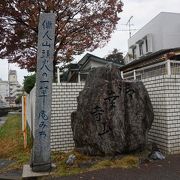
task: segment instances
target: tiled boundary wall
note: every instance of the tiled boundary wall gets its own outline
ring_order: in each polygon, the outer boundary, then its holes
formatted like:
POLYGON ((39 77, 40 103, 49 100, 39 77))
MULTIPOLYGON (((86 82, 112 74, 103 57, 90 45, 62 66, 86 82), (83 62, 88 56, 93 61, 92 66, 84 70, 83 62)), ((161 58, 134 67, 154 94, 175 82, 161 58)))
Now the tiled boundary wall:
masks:
MULTIPOLYGON (((180 153, 180 75, 164 75, 160 76, 143 79, 142 80, 144 84, 148 91, 153 106, 154 114, 154 121, 151 129, 149 133, 149 141, 157 143, 162 151, 171 154, 180 153)), ((52 150, 68 151, 73 149, 74 145, 72 134, 71 125, 71 113, 76 110, 77 106, 77 97, 84 86, 84 83, 62 83, 58 84, 53 84, 52 101, 52 112, 51 135, 51 144, 52 150)), ((32 104, 31 107, 35 107, 32 104)))
POLYGON ((143 82, 145 86, 148 91, 153 107, 154 113, 154 122, 153 122, 151 130, 150 129, 148 140, 151 142, 155 142, 160 148, 163 152, 171 154, 175 154, 180 153, 180 75, 161 75, 163 76, 151 77, 153 78, 142 79, 143 82))
MULTIPOLYGON (((153 106, 154 114, 154 121, 151 129, 149 133, 148 140, 151 142, 155 142, 162 151, 166 153, 173 154, 180 153, 180 75, 164 75, 160 76, 143 79, 142 80, 144 84, 147 89, 153 106)), ((82 84, 60 83, 62 84, 53 84, 52 120, 52 134, 51 145, 53 150, 60 150, 65 151, 73 149, 74 145, 72 134, 71 125, 71 113, 76 110, 77 104, 77 97, 79 93, 84 87, 84 83, 82 84)))
MULTIPOLYGON (((52 102, 51 123, 51 149, 54 151, 66 151, 71 150, 74 148, 74 144, 72 132, 71 127, 71 113, 77 109, 77 98, 79 94, 79 93, 84 87, 85 83, 56 83, 58 84, 53 83, 52 88, 52 102)), ((35 87, 34 87, 29 95, 26 96, 27 104, 26 112, 27 116, 27 122, 30 128, 32 134, 34 135, 34 131, 35 109, 35 87)), ((24 126, 23 124, 24 120, 22 115, 22 127, 24 126)), ((24 109, 23 105, 22 107, 22 111, 24 109)))
POLYGON ((84 87, 84 83, 60 83, 58 84, 53 84, 52 91, 52 105, 51 126, 51 144, 52 150, 56 150, 65 151, 71 150, 74 148, 74 144, 72 132, 71 127, 71 113, 77 109, 77 98, 79 94, 79 93, 84 87))

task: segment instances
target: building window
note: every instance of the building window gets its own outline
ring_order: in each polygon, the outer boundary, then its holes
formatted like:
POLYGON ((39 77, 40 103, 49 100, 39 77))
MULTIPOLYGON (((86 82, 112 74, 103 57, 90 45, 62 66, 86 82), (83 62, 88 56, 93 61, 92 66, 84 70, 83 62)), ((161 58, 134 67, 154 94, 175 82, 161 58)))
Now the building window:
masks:
POLYGON ((147 53, 149 51, 148 48, 149 50, 148 45, 148 40, 146 36, 145 40, 146 50, 147 53))
POLYGON ((140 43, 139 46, 139 51, 141 57, 143 54, 143 43, 140 43))
POLYGON ((134 60, 136 57, 136 47, 135 47, 133 48, 132 49, 132 56, 134 60))

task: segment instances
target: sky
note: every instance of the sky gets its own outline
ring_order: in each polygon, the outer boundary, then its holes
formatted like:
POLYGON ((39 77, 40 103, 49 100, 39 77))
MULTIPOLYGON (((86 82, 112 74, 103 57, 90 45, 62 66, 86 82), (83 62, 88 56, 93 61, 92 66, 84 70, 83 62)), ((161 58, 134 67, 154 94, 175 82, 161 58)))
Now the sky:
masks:
MULTIPOLYGON (((137 29, 132 31, 132 36, 136 31, 140 29, 146 24, 153 18, 161 12, 169 12, 180 13, 179 9, 180 7, 180 0, 121 0, 124 4, 123 8, 123 12, 119 15, 121 19, 120 19, 116 29, 112 34, 111 40, 102 48, 101 49, 99 48, 90 53, 103 58, 104 57, 108 54, 112 52, 115 47, 117 49, 124 53, 124 56, 127 52, 128 46, 127 42, 128 42, 129 35, 128 28, 126 25, 130 17, 132 16, 134 17, 130 20, 133 25, 130 27, 133 29, 137 29)), ((3 81, 8 79, 8 65, 7 60, 1 60, 0 58, 0 77, 3 81)), ((24 77, 28 74, 26 70, 23 70, 19 69, 17 65, 11 64, 10 65, 10 69, 15 70, 17 70, 18 80, 22 85, 24 77)), ((85 52, 85 53, 79 56, 75 57, 75 61, 77 61, 81 59, 87 52, 85 52)))

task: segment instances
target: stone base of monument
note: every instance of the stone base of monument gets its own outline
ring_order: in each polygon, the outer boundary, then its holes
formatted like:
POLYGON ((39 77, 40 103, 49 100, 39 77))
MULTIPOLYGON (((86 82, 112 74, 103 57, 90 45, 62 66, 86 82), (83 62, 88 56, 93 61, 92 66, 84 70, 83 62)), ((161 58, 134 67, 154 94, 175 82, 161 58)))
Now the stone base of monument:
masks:
POLYGON ((24 164, 23 169, 22 178, 27 178, 40 177, 47 176, 51 175, 52 170, 57 166, 54 164, 52 164, 52 168, 51 172, 33 172, 32 169, 29 164, 25 165, 24 164))

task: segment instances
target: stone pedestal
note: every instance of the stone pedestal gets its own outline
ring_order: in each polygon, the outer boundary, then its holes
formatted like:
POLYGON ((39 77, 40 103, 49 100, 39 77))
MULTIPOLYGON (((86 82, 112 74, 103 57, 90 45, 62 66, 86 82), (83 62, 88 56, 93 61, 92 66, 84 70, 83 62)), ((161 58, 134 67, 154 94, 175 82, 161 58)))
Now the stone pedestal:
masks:
POLYGON ((42 177, 50 175, 49 174, 48 170, 47 172, 33 172, 31 167, 29 166, 31 165, 24 165, 23 168, 22 178, 29 178, 42 177))

